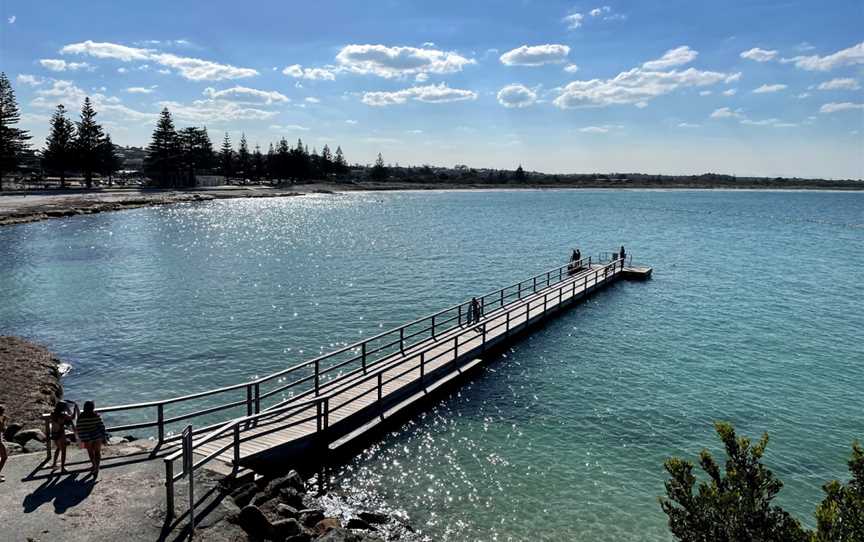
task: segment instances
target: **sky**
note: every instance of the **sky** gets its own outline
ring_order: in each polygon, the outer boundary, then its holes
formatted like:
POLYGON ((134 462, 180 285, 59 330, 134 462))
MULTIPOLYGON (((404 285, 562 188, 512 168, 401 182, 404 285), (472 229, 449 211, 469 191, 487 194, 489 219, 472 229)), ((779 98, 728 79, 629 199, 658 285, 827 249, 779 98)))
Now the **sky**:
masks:
POLYGON ((119 145, 147 145, 158 113, 167 106, 177 127, 206 125, 217 147, 227 131, 236 145, 242 133, 265 151, 272 141, 301 138, 311 149, 341 145, 350 163, 372 163, 379 151, 392 164, 516 168, 549 172, 637 172, 679 174, 722 173, 738 175, 864 178, 864 7, 863 1, 567 1, 355 1, 301 2, 65 1, 0 0, 0 68, 12 81, 22 112, 22 127, 31 131, 35 148, 43 148, 50 115, 60 102, 76 117, 84 96, 90 96, 107 131, 119 145))

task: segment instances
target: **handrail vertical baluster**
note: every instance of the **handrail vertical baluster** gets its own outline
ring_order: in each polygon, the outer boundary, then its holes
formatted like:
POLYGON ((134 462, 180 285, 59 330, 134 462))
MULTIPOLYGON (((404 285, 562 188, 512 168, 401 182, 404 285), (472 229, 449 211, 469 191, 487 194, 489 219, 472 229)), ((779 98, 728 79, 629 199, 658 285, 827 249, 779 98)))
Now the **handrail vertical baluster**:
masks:
POLYGON ((256 414, 260 413, 260 382, 255 382, 254 387, 254 413, 256 414))
POLYGON ((404 327, 399 328, 400 334, 400 340, 399 338, 400 344, 400 352, 404 354, 404 327))
POLYGON ((164 425, 164 403, 159 403, 157 406, 157 419, 158 429, 157 427, 158 435, 158 444, 161 445, 164 441, 165 434, 164 425))
POLYGON ((315 375, 314 373, 315 396, 318 396, 320 393, 319 389, 320 387, 320 373, 319 360, 315 359, 314 367, 315 375))
POLYGON ((233 428, 233 436, 234 444, 233 448, 234 462, 234 471, 235 475, 239 469, 240 459, 240 428, 239 424, 235 424, 233 428))
POLYGON ((166 515, 169 520, 173 519, 175 517, 174 496, 174 475, 173 460, 167 458, 165 459, 166 479, 166 515))
MULTIPOLYGON (((367 369, 366 360, 366 342, 362 342, 361 346, 362 366, 363 374, 366 374, 367 369)), ((434 323, 434 318, 433 321, 434 323)))

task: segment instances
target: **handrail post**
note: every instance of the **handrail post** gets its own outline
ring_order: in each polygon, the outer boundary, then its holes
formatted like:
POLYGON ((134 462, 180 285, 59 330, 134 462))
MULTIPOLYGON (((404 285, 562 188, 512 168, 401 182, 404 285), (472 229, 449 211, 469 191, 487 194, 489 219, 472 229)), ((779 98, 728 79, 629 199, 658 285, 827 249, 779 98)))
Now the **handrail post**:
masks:
POLYGON ((506 314, 506 326, 505 330, 506 336, 510 337, 509 336, 510 332, 510 312, 509 310, 506 314))
POLYGON ((164 425, 164 404, 160 402, 157 406, 157 422, 158 440, 158 444, 161 445, 164 441, 165 434, 164 425))
POLYGON ((523 283, 519 282, 518 285, 518 292, 517 299, 520 300, 521 300, 521 295, 522 297, 521 290, 522 290, 521 285, 523 283))
POLYGON ((547 288, 551 283, 551 272, 547 271, 546 276, 547 288))
POLYGON ((316 401, 316 430, 319 434, 322 429, 322 408, 321 401, 316 401))
POLYGON ((190 538, 193 536, 195 528, 195 511, 194 488, 194 459, 192 450, 193 448, 193 431, 191 423, 183 432, 183 448, 184 470, 188 477, 188 481, 190 529, 190 538))
POLYGON ((504 289, 501 289, 500 292, 500 303, 502 309, 504 306, 504 289))
POLYGON ((240 457, 240 428, 239 424, 235 424, 233 430, 233 434, 234 444, 233 448, 234 462, 234 471, 235 475, 239 469, 240 457))
POLYGON ((455 336, 454 337, 454 362, 458 357, 458 335, 457 335, 455 336))
POLYGON ((248 384, 246 387, 246 396, 247 416, 253 415, 252 399, 253 395, 252 389, 252 385, 248 384))
POLYGON ((378 399, 377 400, 379 408, 379 413, 383 414, 382 393, 382 372, 378 372, 377 377, 377 395, 378 399))
POLYGON ((563 268, 560 268, 559 266, 559 282, 563 280, 563 268))
POLYGON ((166 479, 166 513, 167 519, 171 520, 175 517, 174 498, 174 476, 173 461, 167 458, 165 459, 166 479))
POLYGON ((537 276, 533 277, 533 293, 536 293, 537 279, 536 281, 537 276))
POLYGON ((544 300, 543 307, 543 314, 545 315, 547 311, 547 304, 548 292, 545 292, 544 295, 543 302, 544 300))
POLYGON ((484 321, 482 324, 482 343, 483 351, 487 350, 486 349, 486 341, 487 327, 487 323, 484 321))
POLYGON ((404 326, 400 328, 400 352, 404 354, 404 326))
MULTIPOLYGON (((50 437, 51 433, 51 426, 50 418, 46 416, 43 421, 44 421, 44 433, 46 436, 46 453, 47 455, 46 460, 51 460, 52 454, 51 444, 52 442, 50 437)), ((161 444, 161 437, 160 442, 161 444)))
POLYGON ((458 324, 461 328, 462 322, 462 307, 461 303, 458 307, 458 324))
POLYGON ((260 382, 254 382, 254 414, 260 413, 260 382))
POLYGON ((366 362, 366 342, 362 342, 364 343, 361 343, 361 348, 362 366, 363 374, 366 374, 367 369, 366 362))
POLYGON ((433 340, 436 339, 435 327, 436 323, 435 321, 436 317, 436 315, 434 315, 432 316, 432 320, 431 331, 433 340))
POLYGON ((326 397, 324 401, 324 429, 326 430, 329 426, 329 397, 326 397))
POLYGON ((314 367, 315 375, 314 381, 315 389, 315 394, 316 398, 319 394, 320 382, 319 360, 315 359, 314 367))

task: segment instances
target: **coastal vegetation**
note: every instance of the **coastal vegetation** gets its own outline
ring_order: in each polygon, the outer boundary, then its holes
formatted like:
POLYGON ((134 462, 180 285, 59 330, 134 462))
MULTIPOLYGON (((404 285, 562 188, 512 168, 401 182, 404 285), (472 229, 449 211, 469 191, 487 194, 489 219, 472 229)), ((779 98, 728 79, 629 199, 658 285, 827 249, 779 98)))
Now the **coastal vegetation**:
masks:
POLYGON ((864 540, 864 450, 857 441, 852 446, 852 455, 848 463, 852 478, 846 485, 836 480, 823 485, 825 497, 816 510, 817 529, 813 532, 803 528, 800 522, 773 502, 784 485, 761 461, 768 443, 768 435, 764 434, 755 445, 747 437, 737 437, 732 424, 719 422, 714 426, 724 446, 727 458, 724 471, 708 450, 700 452, 699 465, 708 477, 707 481, 697 483, 692 462, 674 457, 667 460, 664 466, 671 478, 665 482, 666 497, 660 499, 660 505, 668 517, 669 527, 674 536, 683 542, 711 542, 754 540, 766 542, 836 542, 864 540))

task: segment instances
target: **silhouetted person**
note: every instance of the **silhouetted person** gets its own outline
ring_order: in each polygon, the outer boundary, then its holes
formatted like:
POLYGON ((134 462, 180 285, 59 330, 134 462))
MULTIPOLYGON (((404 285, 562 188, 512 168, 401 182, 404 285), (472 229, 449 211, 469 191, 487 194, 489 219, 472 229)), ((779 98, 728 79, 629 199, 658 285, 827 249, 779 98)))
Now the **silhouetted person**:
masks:
POLYGON ((107 435, 105 427, 100 415, 95 410, 95 405, 93 401, 85 401, 83 409, 77 420, 77 430, 79 439, 87 450, 92 466, 91 471, 95 479, 98 477, 101 458, 101 448, 107 439, 107 435))
MULTIPOLYGON (((8 455, 4 440, 4 435, 6 430, 7 418, 5 415, 5 406, 0 404, 0 472, 2 472, 7 460, 8 455)), ((5 477, 0 473, 0 483, 5 482, 5 477)))
POLYGON ((469 306, 468 323, 469 325, 473 323, 479 322, 481 315, 481 311, 480 304, 476 297, 473 297, 471 301, 469 306))
POLYGON ((626 254, 624 246, 622 245, 620 248, 619 255, 619 259, 621 259, 622 261, 622 268, 623 266, 623 260, 625 260, 626 258, 626 254))

